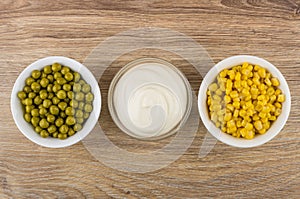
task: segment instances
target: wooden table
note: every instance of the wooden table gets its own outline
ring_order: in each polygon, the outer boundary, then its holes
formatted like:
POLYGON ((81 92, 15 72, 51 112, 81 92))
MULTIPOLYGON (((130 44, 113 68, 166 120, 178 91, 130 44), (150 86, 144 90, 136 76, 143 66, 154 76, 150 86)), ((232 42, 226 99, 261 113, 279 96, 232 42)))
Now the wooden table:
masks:
MULTIPOLYGON (((0 133, 0 198, 141 198, 192 198, 213 197, 236 198, 300 198, 300 111, 299 107, 300 95, 300 0, 237 1, 229 0, 204 0, 200 2, 195 0, 171 1, 105 1, 63 1, 5 0, 0 2, 0 133), (292 97, 292 108, 287 124, 277 137, 262 146, 250 149, 240 149, 231 147, 219 142, 205 158, 197 157, 205 134, 205 129, 202 123, 192 144, 182 157, 168 166, 157 171, 141 174, 118 171, 105 166, 91 155, 80 142, 70 147, 59 149, 50 149, 38 146, 24 137, 14 123, 10 110, 10 95, 14 82, 22 70, 28 65, 39 58, 55 55, 70 57, 82 62, 96 46, 108 38, 120 32, 139 27, 161 27, 181 32, 194 39, 206 49, 215 63, 229 56, 240 54, 255 55, 266 59, 278 67, 288 81, 292 97)), ((147 152, 160 147, 170 141, 171 137, 157 143, 147 143, 135 140, 113 128, 107 135, 116 145, 130 151, 147 152)), ((107 105, 103 103, 100 121, 105 126, 113 125, 107 110, 107 105)), ((198 88, 202 80, 196 75, 190 78, 193 88, 198 88)), ((113 64, 121 67, 122 59, 113 64)), ((105 83, 104 87, 108 88, 109 83, 105 83)), ((108 75, 107 81, 113 77, 108 75)))

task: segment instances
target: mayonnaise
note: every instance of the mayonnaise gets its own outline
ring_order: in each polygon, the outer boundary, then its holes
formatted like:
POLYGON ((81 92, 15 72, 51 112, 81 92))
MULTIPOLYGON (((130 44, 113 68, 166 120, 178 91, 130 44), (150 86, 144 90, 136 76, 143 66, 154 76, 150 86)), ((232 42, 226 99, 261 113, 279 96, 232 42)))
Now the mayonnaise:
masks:
POLYGON ((132 67, 124 73, 116 83, 113 93, 113 103, 114 109, 119 120, 127 130, 127 133, 139 138, 149 138, 163 135, 170 132, 179 125, 183 117, 186 113, 189 101, 189 84, 187 88, 187 81, 181 73, 174 66, 162 64, 165 62, 158 63, 151 61, 153 62, 143 62, 132 67))

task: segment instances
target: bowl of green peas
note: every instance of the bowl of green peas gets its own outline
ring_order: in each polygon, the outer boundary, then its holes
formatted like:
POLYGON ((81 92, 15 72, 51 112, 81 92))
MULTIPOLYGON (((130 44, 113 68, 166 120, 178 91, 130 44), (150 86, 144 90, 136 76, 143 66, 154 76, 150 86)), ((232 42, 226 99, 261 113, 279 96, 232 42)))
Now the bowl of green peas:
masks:
POLYGON ((82 64, 70 58, 59 56, 52 56, 37 60, 24 69, 15 82, 11 95, 11 110, 15 123, 24 136, 33 142, 44 147, 55 148, 67 147, 80 141, 89 134, 96 124, 100 115, 101 107, 101 95, 98 83, 92 73, 82 64))
POLYGON ((291 99, 289 87, 282 73, 271 63, 259 57, 246 55, 237 55, 225 59, 216 64, 206 75, 199 89, 198 104, 199 113, 203 123, 208 130, 215 138, 224 143, 234 147, 247 148, 259 146, 273 139, 281 130, 287 121, 291 107, 291 99))

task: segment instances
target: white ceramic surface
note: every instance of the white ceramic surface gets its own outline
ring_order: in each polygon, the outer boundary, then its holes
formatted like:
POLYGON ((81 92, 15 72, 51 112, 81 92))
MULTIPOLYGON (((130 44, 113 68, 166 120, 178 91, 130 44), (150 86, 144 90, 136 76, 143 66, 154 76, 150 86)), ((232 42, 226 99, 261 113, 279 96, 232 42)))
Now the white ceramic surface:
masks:
POLYGON ((98 83, 93 75, 85 66, 78 62, 72 59, 66 57, 58 56, 52 56, 50 57, 42 58, 29 65, 28 67, 24 69, 17 79, 14 85, 11 95, 11 111, 15 122, 20 131, 25 135, 28 139, 37 144, 45 147, 56 148, 66 147, 74 144, 78 142, 88 135, 93 128, 97 122, 100 114, 101 108, 101 95, 98 83), (34 130, 31 124, 27 123, 23 118, 24 112, 22 105, 20 101, 17 96, 17 93, 22 90, 25 84, 25 79, 30 76, 32 71, 36 69, 41 70, 44 66, 52 64, 56 62, 69 67, 74 71, 80 72, 82 78, 91 86, 92 92, 94 94, 93 109, 88 119, 85 123, 82 129, 72 136, 64 140, 59 139, 50 137, 46 138, 40 137, 34 130))
POLYGON ((277 135, 281 130, 284 126, 288 118, 291 106, 291 100, 290 91, 287 83, 284 77, 278 69, 273 65, 269 62, 261 58, 253 56, 245 55, 237 55, 225 59, 215 65, 206 75, 201 85, 199 90, 198 101, 198 105, 199 113, 203 123, 210 133, 216 138, 220 141, 227 144, 235 147, 246 148, 258 146, 263 144, 269 141, 277 135), (267 69, 273 76, 278 78, 280 82, 280 86, 279 87, 285 95, 286 99, 282 106, 282 112, 275 122, 271 126, 269 130, 264 134, 260 135, 256 135, 253 140, 249 140, 242 138, 236 138, 230 135, 223 132, 213 124, 209 117, 207 103, 206 105, 207 97, 206 92, 208 87, 215 79, 219 72, 226 68, 230 68, 237 65, 241 64, 244 62, 260 65, 262 67, 267 69))

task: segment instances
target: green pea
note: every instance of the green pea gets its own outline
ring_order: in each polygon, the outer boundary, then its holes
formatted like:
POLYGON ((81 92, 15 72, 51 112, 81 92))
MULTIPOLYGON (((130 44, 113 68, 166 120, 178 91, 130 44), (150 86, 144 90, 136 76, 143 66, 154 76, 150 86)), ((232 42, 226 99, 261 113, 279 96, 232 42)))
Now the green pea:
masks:
POLYGON ((46 78, 47 76, 47 74, 43 72, 42 71, 41 78, 46 78))
POLYGON ((38 106, 39 109, 44 108, 43 104, 41 104, 39 105, 38 106))
POLYGON ((32 92, 31 92, 28 94, 28 97, 33 99, 34 97, 35 99, 36 93, 32 92))
POLYGON ((47 120, 45 119, 41 119, 39 123, 39 126, 44 129, 49 127, 49 124, 47 120))
POLYGON ((53 72, 52 71, 51 66, 45 66, 43 70, 43 71, 45 74, 49 74, 53 72))
POLYGON ((39 115, 39 109, 32 109, 31 111, 31 115, 34 117, 38 117, 39 115))
POLYGON ((81 76, 78 72, 74 72, 73 77, 74 75, 74 81, 77 82, 80 80, 81 76))
POLYGON ((73 99, 74 97, 74 93, 72 91, 68 91, 67 94, 67 95, 69 99, 73 99))
POLYGON ((78 103, 79 105, 78 101, 74 100, 71 100, 69 104, 70 106, 74 108, 78 108, 78 103))
POLYGON ((49 93, 48 95, 48 99, 52 100, 53 96, 54 98, 54 93, 49 93))
POLYGON ((62 118, 58 118, 57 120, 56 118, 55 124, 58 128, 59 127, 63 125, 64 124, 64 120, 62 118))
POLYGON ((43 102, 41 98, 39 97, 41 96, 36 96, 34 99, 34 104, 39 105, 43 102))
POLYGON ((58 92, 60 89, 61 91, 61 85, 57 84, 55 84, 55 86, 54 84, 52 88, 53 92, 57 93, 55 92, 58 92))
POLYGON ((40 126, 36 126, 35 128, 35 132, 38 133, 39 133, 43 130, 40 126))
POLYGON ((77 110, 75 116, 77 118, 82 118, 84 114, 82 110, 77 110))
POLYGON ((67 81, 65 81, 67 80, 61 77, 59 77, 59 79, 58 77, 56 81, 59 85, 63 85, 66 84, 67 81))
POLYGON ((53 84, 48 84, 47 88, 47 92, 53 92, 53 89, 52 91, 53 87, 53 84))
POLYGON ((26 85, 31 86, 32 83, 36 81, 31 77, 28 77, 25 81, 26 85))
POLYGON ((46 92, 44 92, 40 94, 40 98, 44 100, 45 99, 47 99, 48 95, 48 93, 46 92))
POLYGON ((40 115, 44 115, 48 112, 46 108, 43 107, 39 109, 39 113, 40 115))
POLYGON ((23 91, 19 91, 18 94, 17 94, 19 99, 25 99, 27 96, 25 92, 23 91))
POLYGON ((75 131, 71 128, 69 128, 68 135, 69 136, 71 136, 75 134, 75 131))
POLYGON ((76 132, 81 130, 82 129, 82 125, 80 124, 76 124, 73 126, 73 130, 76 132))
POLYGON ((84 102, 79 102, 78 109, 83 110, 84 108, 84 104, 85 106, 84 102))
POLYGON ((54 132, 52 135, 53 138, 58 138, 58 132, 54 132))
POLYGON ((85 96, 84 97, 84 93, 80 92, 79 92, 75 94, 75 99, 78 101, 83 101, 85 96))
POLYGON ((54 115, 48 114, 47 117, 47 121, 50 123, 54 123, 56 118, 55 117, 54 115))
POLYGON ((61 77, 62 77, 62 74, 59 72, 55 72, 54 75, 54 79, 56 79, 56 80, 61 77))
POLYGON ((85 93, 86 93, 90 92, 91 88, 90 85, 86 84, 85 83, 82 87, 82 91, 85 93))
POLYGON ((85 100, 88 102, 92 102, 94 98, 94 96, 90 91, 89 93, 85 95, 85 100))
POLYGON ((39 92, 41 87, 39 83, 35 82, 34 81, 31 85, 31 89, 35 92, 39 92))
POLYGON ((60 114, 59 113, 59 108, 55 105, 51 105, 49 109, 51 114, 56 115, 60 114))
POLYGON ((31 119, 31 123, 34 127, 38 126, 40 120, 39 117, 32 117, 31 119))
POLYGON ((32 105, 33 101, 32 98, 26 98, 24 101, 25 105, 28 106, 32 105))
POLYGON ((69 98, 65 98, 64 101, 64 102, 69 103, 70 101, 70 99, 69 98))
POLYGON ((60 117, 62 118, 66 118, 67 116, 65 112, 60 112, 60 117))
POLYGON ((63 90, 68 91, 70 91, 72 87, 71 86, 70 84, 64 84, 63 86, 63 90))
POLYGON ((76 92, 80 92, 81 90, 81 85, 79 83, 75 83, 73 86, 73 91, 76 92))
POLYGON ((63 134, 66 134, 68 132, 69 128, 67 125, 63 124, 63 125, 59 127, 59 132, 63 134))
POLYGON ((88 113, 92 112, 93 108, 92 105, 88 104, 85 104, 84 109, 85 112, 90 112, 88 113))
POLYGON ((84 119, 87 119, 89 117, 90 113, 86 112, 85 112, 83 116, 84 119))
POLYGON ((63 90, 59 90, 57 93, 57 97, 60 99, 65 99, 66 97, 66 92, 63 90))
POLYGON ((70 126, 70 125, 74 125, 76 122, 75 118, 71 116, 68 116, 66 119, 66 124, 70 126))
POLYGON ((38 79, 41 75, 41 72, 38 70, 33 70, 31 74, 31 75, 34 79, 38 79))
POLYGON ((56 105, 59 103, 60 103, 60 99, 58 97, 54 96, 52 99, 52 103, 56 105))
POLYGON ((31 109, 32 110, 36 107, 33 105, 29 105, 31 106, 25 106, 25 112, 27 113, 31 113, 31 109))
POLYGON ((66 66, 65 66, 61 69, 61 73, 64 75, 68 73, 69 71, 70 73, 70 68, 66 66))
POLYGON ((67 107, 65 111, 65 114, 69 116, 71 116, 75 115, 75 109, 71 107, 67 107))
POLYGON ((64 75, 64 76, 67 81, 72 81, 73 79, 73 74, 69 72, 64 75))
POLYGON ((48 74, 50 75, 47 75, 47 78, 51 84, 52 83, 54 82, 54 76, 52 74, 48 74))
POLYGON ((30 113, 25 113, 24 116, 25 121, 29 123, 31 122, 31 118, 32 118, 30 113))
POLYGON ((50 81, 46 78, 42 78, 40 82, 40 85, 44 88, 48 86, 49 82, 50 81))
POLYGON ((46 98, 43 102, 43 105, 45 108, 49 108, 52 104, 51 100, 47 99, 46 98))
POLYGON ((27 93, 31 92, 32 91, 31 87, 27 86, 26 85, 23 89, 24 92, 27 93))
POLYGON ((79 84, 81 84, 81 86, 85 85, 86 83, 82 78, 80 81, 79 79, 79 84))
POLYGON ((52 64, 52 70, 53 72, 57 72, 61 70, 62 66, 61 68, 61 64, 57 63, 53 63, 55 64, 52 64))
POLYGON ((82 117, 76 117, 76 123, 82 124, 84 122, 84 118, 82 117))
POLYGON ((74 81, 69 82, 70 85, 73 86, 74 85, 74 81))
POLYGON ((59 139, 63 140, 67 138, 67 134, 65 134, 59 133, 58 136, 59 139))
POLYGON ((54 131, 55 133, 57 129, 55 125, 52 125, 47 128, 49 129, 47 129, 50 134, 54 133, 54 131))
POLYGON ((63 111, 67 108, 68 104, 65 102, 60 102, 58 105, 58 107, 61 108, 59 109, 63 111))
POLYGON ((40 133, 40 136, 44 138, 46 138, 50 135, 49 134, 46 130, 42 130, 40 133))

